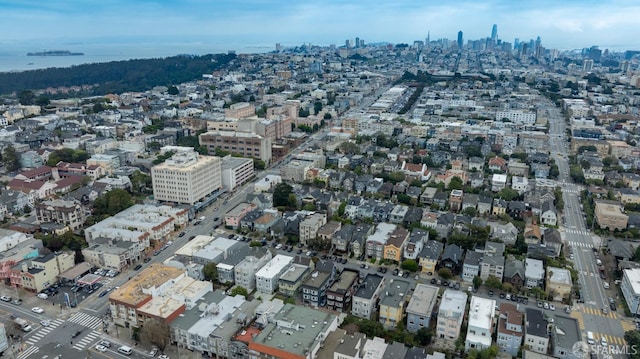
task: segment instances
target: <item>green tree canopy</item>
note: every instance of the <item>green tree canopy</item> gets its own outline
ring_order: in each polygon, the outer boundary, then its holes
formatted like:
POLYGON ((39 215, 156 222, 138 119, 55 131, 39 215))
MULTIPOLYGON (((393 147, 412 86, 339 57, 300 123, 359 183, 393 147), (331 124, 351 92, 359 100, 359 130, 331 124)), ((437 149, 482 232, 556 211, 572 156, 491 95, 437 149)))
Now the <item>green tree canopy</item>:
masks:
POLYGON ((8 171, 16 171, 20 169, 20 160, 18 155, 13 145, 9 144, 4 150, 2 158, 3 163, 8 171))
POLYGON ((248 290, 241 286, 235 286, 231 291, 231 296, 235 296, 240 295, 244 296, 245 298, 248 297, 248 290))
POLYGON ((451 279, 453 276, 452 272, 447 268, 440 268, 442 269, 438 270, 438 275, 444 279, 447 280, 451 279))
POLYGON ((218 278, 217 265, 216 263, 212 262, 211 262, 204 265, 202 270, 204 278, 209 281, 216 282, 218 278))
POLYGON ((283 182, 278 184, 274 187, 273 198, 273 203, 275 207, 285 207, 289 206, 289 195, 293 194, 293 190, 292 186, 287 183, 283 182))
POLYGON ((176 86, 172 85, 168 87, 167 92, 170 95, 177 95, 179 94, 179 90, 176 86))
POLYGON ((412 272, 416 272, 418 269, 418 264, 415 260, 411 259, 405 259, 401 264, 401 268, 404 270, 412 272))
POLYGON ((94 214, 99 216, 104 215, 112 216, 132 206, 134 202, 131 195, 126 191, 122 189, 114 189, 97 198, 94 204, 94 214))
POLYGON ((86 151, 82 150, 76 150, 68 148, 64 148, 62 149, 56 150, 51 153, 47 161, 47 165, 53 167, 62 160, 62 162, 77 163, 82 163, 86 161, 90 156, 86 151))

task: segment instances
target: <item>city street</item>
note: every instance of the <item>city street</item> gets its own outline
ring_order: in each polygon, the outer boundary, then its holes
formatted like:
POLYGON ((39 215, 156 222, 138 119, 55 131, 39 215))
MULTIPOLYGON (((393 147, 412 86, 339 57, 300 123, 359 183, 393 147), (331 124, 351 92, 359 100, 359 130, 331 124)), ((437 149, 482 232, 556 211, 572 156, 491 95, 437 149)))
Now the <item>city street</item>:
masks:
POLYGON ((609 310, 609 297, 616 298, 617 290, 615 285, 611 285, 607 291, 604 287, 604 282, 600 277, 595 255, 593 248, 600 249, 602 240, 591 232, 591 228, 587 228, 584 214, 581 208, 580 193, 584 187, 572 183, 569 173, 569 150, 565 131, 566 123, 559 109, 554 107, 550 112, 550 130, 549 134, 552 156, 555 160, 560 172, 558 183, 562 185, 564 207, 563 214, 565 222, 559 221, 561 234, 565 245, 572 247, 574 267, 578 272, 581 295, 584 303, 575 303, 571 315, 578 320, 580 328, 586 337, 586 331, 592 331, 597 341, 604 336, 611 345, 624 345, 624 332, 635 327, 632 322, 620 320, 624 317, 622 310, 614 311, 609 310))

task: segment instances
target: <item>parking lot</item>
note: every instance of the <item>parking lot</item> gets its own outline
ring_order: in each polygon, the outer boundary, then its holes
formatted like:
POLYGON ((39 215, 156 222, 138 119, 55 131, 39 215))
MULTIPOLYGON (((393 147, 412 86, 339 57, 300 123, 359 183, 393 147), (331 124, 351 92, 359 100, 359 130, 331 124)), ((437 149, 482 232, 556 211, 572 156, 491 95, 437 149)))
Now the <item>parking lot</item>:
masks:
POLYGON ((117 276, 119 272, 107 269, 98 269, 92 274, 99 277, 97 281, 90 285, 84 285, 72 283, 58 283, 53 285, 38 293, 37 299, 48 302, 52 305, 59 305, 62 307, 75 307, 80 303, 88 298, 95 293, 99 293, 99 295, 104 296, 103 292, 111 289, 108 285, 113 278, 117 276))

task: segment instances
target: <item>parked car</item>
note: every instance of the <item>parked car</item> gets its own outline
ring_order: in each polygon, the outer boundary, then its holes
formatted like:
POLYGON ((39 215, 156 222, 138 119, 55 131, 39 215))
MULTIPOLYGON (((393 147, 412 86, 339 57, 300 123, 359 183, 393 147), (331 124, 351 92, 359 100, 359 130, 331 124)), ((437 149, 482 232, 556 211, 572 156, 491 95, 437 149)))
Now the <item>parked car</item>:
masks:
POLYGON ((138 270, 142 268, 142 266, 143 265, 139 264, 135 266, 134 269, 134 270, 138 270))
POLYGON ((106 352, 107 350, 107 348, 103 346, 98 344, 98 345, 95 346, 95 349, 99 352, 106 352))
POLYGON ((17 305, 21 305, 22 303, 23 302, 19 299, 16 299, 12 301, 12 304, 17 305))
POLYGON ((30 310, 35 313, 40 314, 44 313, 44 310, 42 308, 38 307, 34 307, 30 310))
POLYGON ((148 257, 144 259, 143 262, 146 263, 150 262, 152 260, 150 259, 152 258, 148 257))
POLYGON ((180 232, 179 237, 183 237, 186 233, 183 231, 184 232, 180 232))
POLYGON ((103 297, 107 295, 109 292, 109 290, 106 290, 102 291, 99 295, 99 297, 103 297))
MULTIPOLYGON (((0 301, 1 300, 5 302, 9 302, 13 299, 12 298, 8 296, 4 296, 4 295, 0 297, 0 301)), ((41 296, 39 295, 44 293, 41 293, 37 296, 41 296)), ((45 298, 43 299, 46 299, 46 295, 45 293, 45 298)))

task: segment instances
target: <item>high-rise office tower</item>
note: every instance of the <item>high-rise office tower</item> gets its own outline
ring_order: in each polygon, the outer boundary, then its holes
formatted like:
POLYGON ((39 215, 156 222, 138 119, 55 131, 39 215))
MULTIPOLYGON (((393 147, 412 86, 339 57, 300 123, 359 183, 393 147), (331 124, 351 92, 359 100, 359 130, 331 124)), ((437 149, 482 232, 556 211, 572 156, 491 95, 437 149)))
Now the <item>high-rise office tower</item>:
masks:
POLYGON ((457 42, 459 49, 462 49, 463 47, 463 32, 459 30, 457 38, 457 42))
POLYGON ((495 43, 497 40, 497 24, 494 24, 492 28, 491 36, 491 40, 495 43))
POLYGON ((355 39, 355 47, 358 48, 360 47, 360 39, 361 38, 357 37, 355 39))

